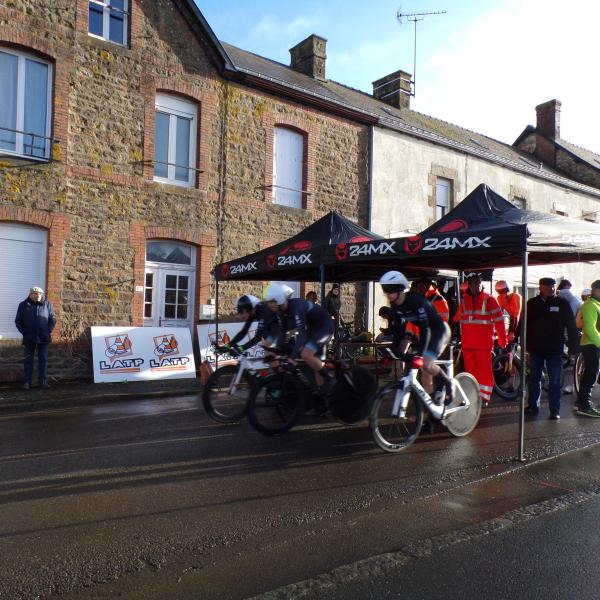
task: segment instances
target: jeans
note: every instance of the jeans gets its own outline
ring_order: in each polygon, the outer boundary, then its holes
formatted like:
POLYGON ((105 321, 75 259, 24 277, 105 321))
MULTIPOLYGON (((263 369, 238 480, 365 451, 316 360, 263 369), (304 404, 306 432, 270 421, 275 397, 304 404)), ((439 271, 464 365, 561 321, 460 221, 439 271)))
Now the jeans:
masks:
POLYGON ((549 407, 551 414, 559 414, 560 410, 561 388, 562 363, 563 359, 562 354, 546 356, 530 353, 530 371, 528 380, 529 406, 539 408, 540 403, 542 371, 545 363, 547 368, 549 380, 549 407))
POLYGON ((32 379, 34 355, 37 346, 38 360, 38 376, 40 384, 46 383, 47 379, 47 368, 49 343, 35 343, 26 342, 24 345, 24 382, 30 384, 32 383, 32 379))
POLYGON ((582 409, 589 408, 590 404, 592 390, 597 378, 600 365, 600 349, 593 345, 585 345, 580 346, 584 364, 584 370, 581 377, 577 402, 578 406, 582 409))

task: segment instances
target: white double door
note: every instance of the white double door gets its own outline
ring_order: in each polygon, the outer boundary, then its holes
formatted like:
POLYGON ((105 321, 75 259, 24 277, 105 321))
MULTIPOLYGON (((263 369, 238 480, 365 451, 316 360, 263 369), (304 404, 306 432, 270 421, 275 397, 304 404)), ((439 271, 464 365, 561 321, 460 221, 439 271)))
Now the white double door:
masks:
POLYGON ((145 274, 144 326, 169 327, 187 327, 192 328, 194 315, 194 269, 190 268, 174 266, 147 266, 145 274))

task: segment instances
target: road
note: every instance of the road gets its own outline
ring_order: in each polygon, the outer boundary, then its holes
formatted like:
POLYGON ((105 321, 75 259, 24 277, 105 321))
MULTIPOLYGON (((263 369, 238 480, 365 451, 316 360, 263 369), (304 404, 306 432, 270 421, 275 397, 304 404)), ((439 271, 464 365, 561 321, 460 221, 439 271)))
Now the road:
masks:
MULTIPOLYGON (((121 598, 134 599, 243 598, 313 577, 336 568, 495 518, 523 506, 559 497, 579 486, 590 486, 594 475, 582 471, 579 481, 568 485, 554 482, 552 472, 530 478, 526 467, 516 461, 517 412, 514 403, 487 408, 475 433, 457 440, 441 430, 423 437, 402 455, 387 455, 373 444, 367 426, 345 427, 323 420, 309 420, 284 437, 266 440, 246 425, 225 426, 209 421, 194 397, 134 400, 78 409, 55 410, 0 419, 0 549, 3 565, 0 574, 0 599, 51 598, 72 599, 121 598), (513 474, 518 480, 499 493, 496 482, 513 474), (453 498, 451 505, 439 504, 440 498, 453 498)), ((561 422, 548 421, 546 412, 526 425, 526 466, 600 441, 599 422, 572 417, 567 396, 561 422)))

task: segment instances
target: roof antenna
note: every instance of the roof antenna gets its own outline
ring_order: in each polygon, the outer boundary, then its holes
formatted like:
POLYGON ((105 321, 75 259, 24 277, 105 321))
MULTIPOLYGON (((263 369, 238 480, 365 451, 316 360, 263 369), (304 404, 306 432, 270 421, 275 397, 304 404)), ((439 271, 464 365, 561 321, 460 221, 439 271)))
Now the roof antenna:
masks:
POLYGON ((413 64, 413 71, 412 78, 413 90, 411 94, 413 97, 416 96, 416 65, 417 43, 417 22, 422 21, 425 17, 431 15, 444 14, 448 11, 433 11, 418 13, 402 13, 402 7, 400 6, 397 12, 397 19, 400 25, 402 25, 405 18, 408 22, 412 21, 414 24, 414 41, 413 64))

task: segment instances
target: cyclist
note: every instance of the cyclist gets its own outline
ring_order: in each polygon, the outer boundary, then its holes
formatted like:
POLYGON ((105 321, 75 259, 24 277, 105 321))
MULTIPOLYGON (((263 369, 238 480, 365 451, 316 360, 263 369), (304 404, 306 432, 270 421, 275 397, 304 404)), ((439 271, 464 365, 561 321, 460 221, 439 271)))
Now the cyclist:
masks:
POLYGON ((235 354, 240 354, 249 348, 251 348, 269 336, 276 337, 276 331, 278 327, 277 315, 256 297, 249 294, 245 294, 238 299, 236 304, 238 313, 242 321, 245 321, 243 328, 235 335, 225 347, 229 349, 235 354), (244 344, 240 344, 240 341, 247 335, 251 325, 256 322, 257 326, 254 336, 244 344))
POLYGON ((507 334, 507 340, 510 344, 518 338, 520 318, 522 307, 522 299, 521 295, 515 292, 510 292, 510 285, 508 281, 504 280, 498 280, 495 285, 495 290, 497 294, 497 301, 501 309, 507 313, 509 317, 509 322, 507 334))
MULTIPOLYGON (((298 358, 302 358, 305 362, 314 372, 317 385, 321 388, 324 384, 323 375, 331 381, 331 375, 325 367, 322 357, 323 351, 326 345, 332 337, 334 332, 334 321, 324 308, 309 301, 298 298, 291 298, 293 291, 289 286, 279 283, 271 283, 265 290, 263 298, 269 309, 275 314, 279 315, 282 319, 277 338, 277 346, 282 348, 287 331, 294 329, 298 330, 295 343, 288 360, 293 363, 298 358)), ((275 340, 275 336, 269 336, 268 341, 272 344, 275 340)))
MULTIPOLYGON (((441 403, 445 395, 444 391, 446 380, 440 373, 440 367, 434 363, 444 349, 450 338, 450 329, 430 303, 422 296, 414 292, 407 291, 409 287, 408 279, 399 271, 389 271, 382 276, 379 281, 393 311, 392 331, 394 336, 394 352, 402 353, 408 323, 418 326, 419 334, 416 344, 417 355, 423 356, 423 370, 434 378, 435 389, 434 398, 436 402, 441 403)), ((450 399, 453 390, 449 390, 450 399)))

